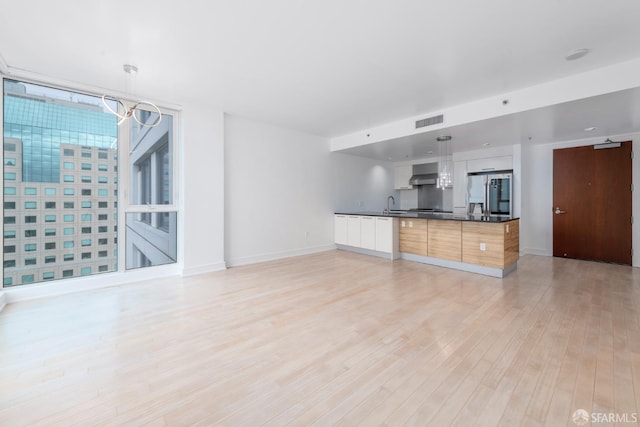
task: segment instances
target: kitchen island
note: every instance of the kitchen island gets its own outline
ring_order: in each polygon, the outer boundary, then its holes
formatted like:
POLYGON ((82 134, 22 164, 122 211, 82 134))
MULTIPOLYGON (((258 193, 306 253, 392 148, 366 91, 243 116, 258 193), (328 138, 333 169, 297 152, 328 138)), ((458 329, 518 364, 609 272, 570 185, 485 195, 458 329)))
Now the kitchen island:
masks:
POLYGON ((516 269, 519 256, 519 219, 494 216, 486 217, 479 215, 460 215, 447 213, 395 212, 386 215, 380 212, 335 212, 335 242, 339 249, 348 250, 391 259, 399 258, 498 277, 502 277, 516 269), (379 245, 378 241, 385 243, 379 245))

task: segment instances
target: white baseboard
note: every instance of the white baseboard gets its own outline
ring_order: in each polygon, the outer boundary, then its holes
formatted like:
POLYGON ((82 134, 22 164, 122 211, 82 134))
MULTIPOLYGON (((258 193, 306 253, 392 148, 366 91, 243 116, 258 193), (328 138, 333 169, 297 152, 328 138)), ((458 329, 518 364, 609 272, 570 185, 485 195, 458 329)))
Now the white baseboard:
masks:
POLYGON ((183 269, 182 274, 183 277, 187 277, 197 275, 204 274, 217 271, 225 270, 227 267, 225 262, 218 262, 218 263, 202 265, 194 267, 191 267, 183 269))
POLYGON ((524 248, 522 249, 521 250, 521 255, 531 255, 548 256, 552 256, 552 255, 547 249, 535 248, 524 248))
POLYGON ((227 261, 226 265, 229 267, 234 267, 281 259, 286 258, 305 255, 337 249, 335 244, 331 244, 329 245, 325 245, 291 250, 258 255, 240 258, 227 261))
POLYGON ((4 292, 0 292, 0 312, 1 312, 3 308, 7 305, 7 301, 6 296, 4 292))

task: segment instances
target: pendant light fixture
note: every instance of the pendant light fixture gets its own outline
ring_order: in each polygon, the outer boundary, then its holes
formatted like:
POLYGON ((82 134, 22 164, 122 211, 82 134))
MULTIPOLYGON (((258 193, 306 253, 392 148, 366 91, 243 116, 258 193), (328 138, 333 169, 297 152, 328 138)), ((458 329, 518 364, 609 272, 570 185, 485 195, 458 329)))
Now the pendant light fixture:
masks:
MULTIPOLYGON (((148 101, 139 101, 128 108, 125 103, 119 99, 113 98, 109 98, 105 95, 102 96, 102 101, 106 109, 111 113, 118 117, 117 125, 121 125, 126 119, 133 118, 139 125, 147 127, 154 127, 159 125, 162 120, 162 114, 159 108, 154 104, 148 101), (147 123, 146 119, 147 115, 140 114, 141 111, 147 111, 140 108, 142 106, 147 106, 154 110, 157 114, 156 120, 151 123, 147 123), (111 99, 117 103, 116 109, 113 109, 109 104, 107 99, 111 99), (119 110, 125 111, 122 114, 117 111, 119 110)), ((135 85, 135 81, 138 69, 135 65, 125 64, 122 66, 127 76, 127 94, 128 96, 130 91, 135 85)))
POLYGON ((437 187, 442 189, 449 188, 453 185, 453 167, 451 143, 452 136, 446 135, 444 136, 440 136, 436 138, 439 144, 439 155, 438 170, 437 187))

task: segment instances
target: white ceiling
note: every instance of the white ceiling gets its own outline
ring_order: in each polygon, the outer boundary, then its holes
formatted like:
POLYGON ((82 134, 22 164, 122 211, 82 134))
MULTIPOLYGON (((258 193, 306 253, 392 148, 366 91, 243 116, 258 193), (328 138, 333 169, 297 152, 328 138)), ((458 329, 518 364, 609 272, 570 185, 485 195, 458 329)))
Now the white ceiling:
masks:
MULTIPOLYGON (((124 92, 126 79, 121 65, 129 63, 139 66, 136 88, 138 95, 173 104, 200 103, 219 107, 226 112, 323 136, 334 137, 387 122, 502 93, 640 57, 640 3, 636 0, 541 0, 527 3, 510 0, 459 0, 453 1, 401 0, 325 0, 316 2, 293 0, 182 0, 93 0, 31 0, 4 2, 0 15, 0 53, 12 69, 23 69, 53 78, 124 92), (591 48, 591 54, 577 61, 564 61, 564 53, 581 46, 591 48)), ((601 110, 597 100, 583 105, 561 106, 532 114, 524 124, 520 117, 506 117, 451 131, 493 141, 515 135, 565 133, 566 119, 580 121, 572 112, 574 107, 601 110), (512 132, 494 134, 499 126, 512 132)), ((631 118, 611 114, 612 121, 601 128, 628 127, 631 118)), ((636 93, 622 97, 639 106, 636 93)), ((399 149, 387 157, 405 154, 399 149)), ((406 144, 418 151, 417 144, 406 144)))

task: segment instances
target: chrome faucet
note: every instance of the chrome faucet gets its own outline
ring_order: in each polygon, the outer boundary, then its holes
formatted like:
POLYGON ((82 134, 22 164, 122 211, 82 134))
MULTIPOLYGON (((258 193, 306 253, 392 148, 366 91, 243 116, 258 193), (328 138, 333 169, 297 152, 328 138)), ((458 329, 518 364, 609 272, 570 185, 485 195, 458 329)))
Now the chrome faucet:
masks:
POLYGON ((395 201, 394 197, 390 195, 387 199, 387 205, 386 214, 389 214, 390 212, 390 206, 389 202, 391 201, 395 206, 395 201))

